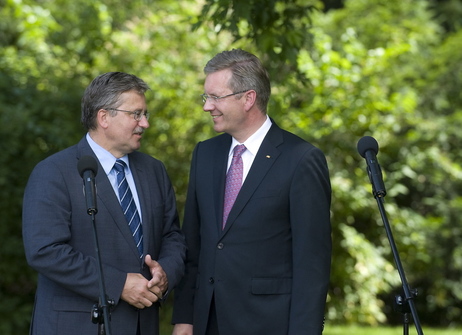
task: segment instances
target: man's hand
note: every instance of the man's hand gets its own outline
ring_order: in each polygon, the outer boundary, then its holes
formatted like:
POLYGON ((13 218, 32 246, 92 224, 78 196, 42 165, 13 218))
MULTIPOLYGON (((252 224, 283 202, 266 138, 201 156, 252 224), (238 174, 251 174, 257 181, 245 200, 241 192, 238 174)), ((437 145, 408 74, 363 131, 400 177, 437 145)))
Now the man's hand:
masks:
POLYGON ((121 299, 125 301, 131 305, 139 309, 143 309, 150 306, 159 299, 157 295, 151 291, 148 287, 148 281, 145 277, 140 274, 136 273, 128 273, 124 288, 122 292, 121 299))
POLYGON ((166 274, 159 263, 151 258, 149 254, 145 258, 145 264, 149 267, 152 278, 147 284, 147 288, 153 293, 158 296, 159 300, 163 298, 163 294, 167 291, 168 287, 168 280, 166 274))
POLYGON ((189 324, 175 324, 173 330, 172 335, 193 335, 193 325, 189 324))

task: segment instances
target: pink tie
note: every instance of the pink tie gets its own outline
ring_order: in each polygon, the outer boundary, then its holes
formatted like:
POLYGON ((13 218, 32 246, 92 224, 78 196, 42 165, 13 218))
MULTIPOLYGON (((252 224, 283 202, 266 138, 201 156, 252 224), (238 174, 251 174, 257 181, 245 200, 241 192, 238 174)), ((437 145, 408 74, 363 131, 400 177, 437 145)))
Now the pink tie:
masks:
POLYGON ((233 158, 229 169, 226 178, 226 183, 224 203, 223 223, 222 228, 223 229, 225 228, 226 222, 230 211, 235 201, 240 190, 242 184, 243 172, 243 165, 241 155, 247 149, 243 144, 235 146, 233 153, 233 158))

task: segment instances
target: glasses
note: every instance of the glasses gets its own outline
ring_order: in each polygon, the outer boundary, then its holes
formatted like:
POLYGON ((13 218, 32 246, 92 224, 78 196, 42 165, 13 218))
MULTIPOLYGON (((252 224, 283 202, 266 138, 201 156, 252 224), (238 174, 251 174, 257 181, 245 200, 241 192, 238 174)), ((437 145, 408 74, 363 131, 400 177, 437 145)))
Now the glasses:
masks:
POLYGON ((118 111, 121 112, 128 113, 132 115, 133 115, 134 119, 139 122, 142 119, 143 115, 146 119, 147 120, 149 119, 150 113, 147 111, 144 112, 140 110, 134 111, 129 111, 113 108, 109 108, 108 110, 118 111))
POLYGON ((243 93, 249 91, 248 89, 246 90, 245 90, 237 92, 222 96, 216 97, 218 96, 209 95, 205 94, 201 94, 202 100, 204 104, 206 103, 207 99, 213 99, 214 102, 216 102, 221 99, 232 96, 243 93))

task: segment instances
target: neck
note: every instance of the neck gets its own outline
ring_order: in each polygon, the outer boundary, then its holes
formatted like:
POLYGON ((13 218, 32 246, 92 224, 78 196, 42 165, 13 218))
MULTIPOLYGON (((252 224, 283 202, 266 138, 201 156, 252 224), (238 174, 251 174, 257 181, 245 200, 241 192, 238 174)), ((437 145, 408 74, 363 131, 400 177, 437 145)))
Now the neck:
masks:
POLYGON ((259 111, 257 112, 259 113, 254 113, 247 121, 248 126, 244 127, 240 133, 236 134, 232 134, 232 135, 239 143, 243 143, 251 136, 263 125, 267 118, 267 115, 259 111))
POLYGON ((111 147, 109 142, 104 135, 97 131, 89 131, 89 134, 93 141, 98 144, 98 145, 112 154, 117 159, 122 157, 125 156, 125 153, 121 152, 118 150, 116 150, 112 147, 111 147))

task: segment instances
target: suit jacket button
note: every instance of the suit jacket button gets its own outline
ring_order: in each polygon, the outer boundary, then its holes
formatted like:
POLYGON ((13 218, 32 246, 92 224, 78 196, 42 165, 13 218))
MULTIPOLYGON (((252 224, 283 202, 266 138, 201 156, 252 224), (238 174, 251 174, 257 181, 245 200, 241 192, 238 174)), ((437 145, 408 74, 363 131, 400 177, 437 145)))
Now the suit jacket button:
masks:
POLYGON ((224 244, 222 243, 218 243, 217 248, 220 250, 224 248, 224 244))
POLYGON ((209 283, 212 284, 214 283, 214 278, 212 277, 209 278, 209 283))

